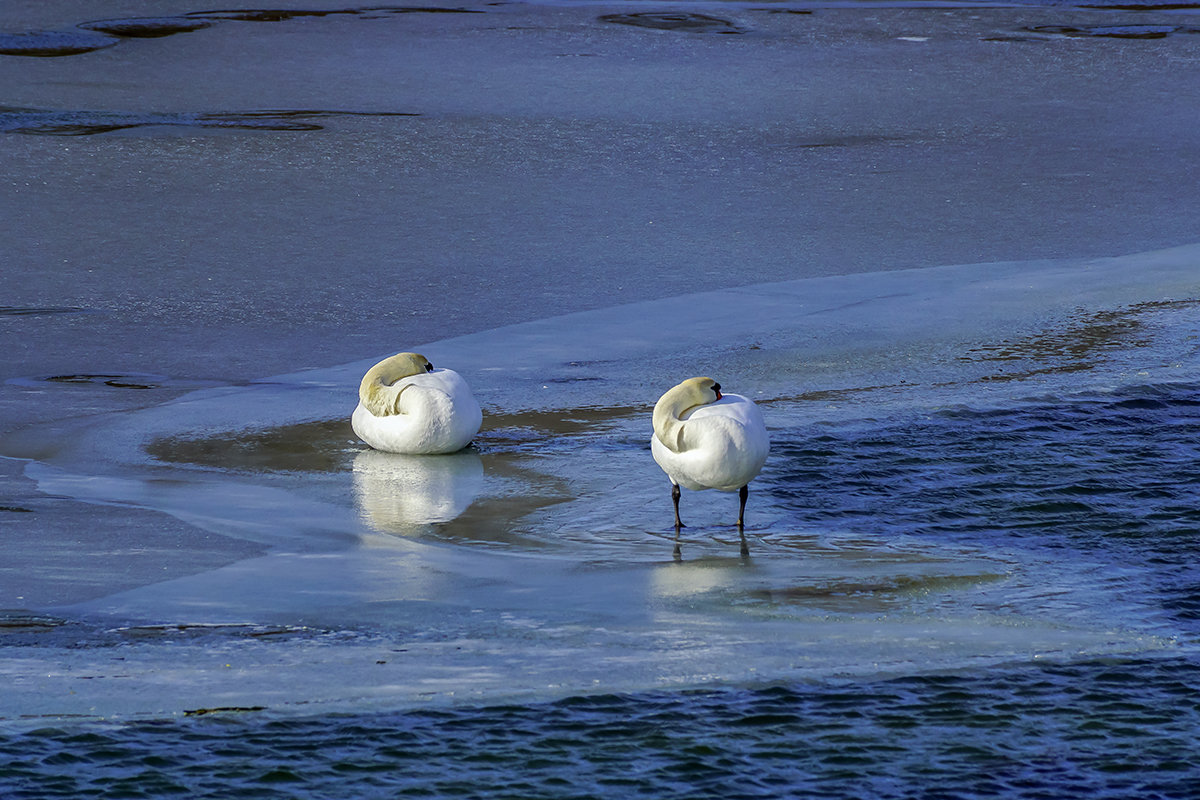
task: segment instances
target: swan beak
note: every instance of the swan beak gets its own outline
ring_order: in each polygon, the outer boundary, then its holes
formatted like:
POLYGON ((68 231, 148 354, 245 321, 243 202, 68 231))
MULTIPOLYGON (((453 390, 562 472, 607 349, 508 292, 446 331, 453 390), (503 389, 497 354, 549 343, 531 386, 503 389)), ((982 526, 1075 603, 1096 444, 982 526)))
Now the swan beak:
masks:
POLYGON ((715 383, 713 387, 716 397, 717 402, 722 398, 721 387, 719 383, 715 383))
POLYGON ((425 370, 428 372, 432 372, 434 369, 432 364, 428 362, 425 365, 425 370))

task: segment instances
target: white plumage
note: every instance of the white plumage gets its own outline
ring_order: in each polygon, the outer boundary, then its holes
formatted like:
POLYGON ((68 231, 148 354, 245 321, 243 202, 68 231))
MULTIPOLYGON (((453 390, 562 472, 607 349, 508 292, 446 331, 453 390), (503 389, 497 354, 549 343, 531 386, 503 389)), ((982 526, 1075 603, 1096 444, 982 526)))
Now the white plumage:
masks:
POLYGON ((413 353, 402 353, 378 363, 364 376, 359 393, 360 401, 352 416, 352 429, 362 440, 375 449, 394 453, 421 454, 451 453, 464 448, 481 428, 482 412, 465 381, 454 370, 434 369, 424 357, 413 353))
POLYGON ((682 527, 678 511, 680 486, 692 490, 713 489, 741 494, 738 525, 742 526, 748 484, 762 469, 769 451, 769 440, 761 412, 753 402, 741 395, 721 393, 719 384, 709 378, 699 377, 687 380, 665 393, 656 405, 653 414, 654 435, 651 440, 652 456, 672 482, 676 527, 682 527))

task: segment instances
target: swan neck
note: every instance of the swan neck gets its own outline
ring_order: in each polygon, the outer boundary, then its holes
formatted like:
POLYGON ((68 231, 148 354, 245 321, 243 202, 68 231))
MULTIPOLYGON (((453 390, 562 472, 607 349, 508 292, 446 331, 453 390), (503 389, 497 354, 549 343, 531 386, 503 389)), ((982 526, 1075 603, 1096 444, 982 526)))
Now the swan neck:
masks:
POLYGON ((397 381, 418 373, 411 364, 393 359, 388 359, 372 367, 360 382, 359 395, 360 402, 375 416, 388 416, 400 413, 398 406, 399 397, 407 385, 398 387, 394 385, 397 381))
POLYGON ((659 400, 654 409, 652 417, 652 421, 655 433, 661 443, 670 450, 677 453, 683 450, 683 439, 686 423, 681 417, 701 403, 694 403, 674 392, 669 392, 659 400))

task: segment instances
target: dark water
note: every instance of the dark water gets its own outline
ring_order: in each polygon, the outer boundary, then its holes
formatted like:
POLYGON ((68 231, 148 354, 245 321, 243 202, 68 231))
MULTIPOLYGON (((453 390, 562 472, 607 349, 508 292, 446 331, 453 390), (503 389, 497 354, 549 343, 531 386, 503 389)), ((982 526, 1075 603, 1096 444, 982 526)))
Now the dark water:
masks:
POLYGON ((923 417, 839 425, 807 438, 782 442, 774 451, 784 473, 776 493, 798 517, 823 526, 883 536, 908 535, 987 545, 1017 544, 1027 549, 1081 553, 1110 564, 1139 569, 1137 582, 1148 577, 1154 584, 1127 586, 1161 611, 1164 625, 1195 634, 1200 613, 1200 387, 1190 385, 1133 386, 1105 394, 1082 394, 1063 399, 1034 400, 1016 407, 987 410, 951 410, 923 417))
POLYGON ((539 797, 1200 798, 1200 663, 1193 647, 1200 607, 1200 572, 1195 568, 1200 517, 1197 458, 1200 442, 1200 385, 1172 384, 1035 399, 998 408, 904 413, 877 420, 834 421, 777 432, 764 489, 789 516, 788 524, 877 537, 902 536, 1029 552, 1086 554, 1140 613, 1119 612, 1118 624, 1140 624, 1181 643, 1159 655, 975 668, 875 681, 826 680, 709 690, 578 697, 529 705, 441 707, 305 717, 282 716, 267 710, 218 710, 171 720, 116 723, 52 721, 39 728, 0 732, 0 796, 11 798, 88 797, 539 797))
POLYGON ((1200 794, 1200 756, 1195 743, 1200 727, 1200 668, 1184 660, 1091 663, 1050 667, 1023 667, 983 675, 911 678, 864 685, 735 689, 714 692, 574 698, 544 705, 416 711, 327 718, 260 720, 249 713, 120 726, 51 726, 2 741, 0 783, 9 798, 76 797, 455 797, 459 798, 624 797, 844 797, 923 798, 1011 797, 1184 798, 1200 794))

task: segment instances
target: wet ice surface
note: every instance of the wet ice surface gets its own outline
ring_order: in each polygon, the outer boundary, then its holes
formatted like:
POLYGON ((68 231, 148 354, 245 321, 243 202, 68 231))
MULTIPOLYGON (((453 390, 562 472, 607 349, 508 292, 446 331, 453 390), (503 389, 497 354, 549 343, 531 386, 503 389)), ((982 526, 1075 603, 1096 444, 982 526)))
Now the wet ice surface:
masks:
POLYGON ((24 644, 3 659, 12 715, 162 715, 212 707, 355 709, 385 703, 525 700, 588 693, 853 677, 875 678, 1020 661, 1173 650, 1193 640, 1187 609, 1197 602, 1186 566, 1158 569, 1159 558, 1192 530, 1188 477, 1162 478, 1164 464, 1188 465, 1194 452, 1196 247, 1125 258, 1075 262, 954 267, 759 286, 554 318, 421 346, 426 357, 462 372, 486 408, 487 422, 471 450, 423 459, 371 452, 355 441, 345 421, 364 362, 195 392, 164 405, 9 437, 7 454, 33 457, 25 472, 48 495, 163 512, 222 541, 261 547, 262 555, 64 607, 32 603, 36 616, 9 619, 24 644), (648 455, 649 409, 659 390, 692 371, 714 374, 763 403, 774 442, 773 458, 752 487, 743 557, 733 495, 685 492, 677 559, 666 482, 648 455))

